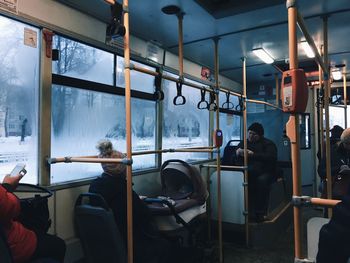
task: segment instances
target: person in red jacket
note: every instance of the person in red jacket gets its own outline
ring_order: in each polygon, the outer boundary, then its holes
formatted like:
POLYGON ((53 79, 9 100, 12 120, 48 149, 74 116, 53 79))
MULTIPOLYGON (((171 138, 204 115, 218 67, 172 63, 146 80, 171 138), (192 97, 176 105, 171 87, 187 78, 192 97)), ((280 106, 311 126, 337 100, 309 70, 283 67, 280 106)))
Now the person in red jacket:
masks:
POLYGON ((22 176, 19 174, 14 176, 6 175, 0 188, 0 224, 4 231, 13 259, 14 263, 23 263, 40 258, 50 258, 58 261, 59 262, 63 262, 66 248, 64 241, 58 237, 44 233, 37 233, 24 227, 21 223, 16 220, 20 213, 20 200, 12 193, 16 188, 22 176))

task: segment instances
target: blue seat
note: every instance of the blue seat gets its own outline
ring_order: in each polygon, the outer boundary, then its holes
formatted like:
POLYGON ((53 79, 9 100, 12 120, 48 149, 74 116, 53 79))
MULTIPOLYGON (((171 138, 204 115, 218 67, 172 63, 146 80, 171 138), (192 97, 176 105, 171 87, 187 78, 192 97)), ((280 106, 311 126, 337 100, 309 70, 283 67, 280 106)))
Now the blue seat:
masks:
POLYGON ((92 193, 83 193, 78 198, 75 205, 75 221, 77 233, 81 241, 81 242, 85 256, 85 262, 90 263, 104 262, 107 263, 126 263, 126 252, 124 242, 118 229, 112 212, 101 195, 92 193))

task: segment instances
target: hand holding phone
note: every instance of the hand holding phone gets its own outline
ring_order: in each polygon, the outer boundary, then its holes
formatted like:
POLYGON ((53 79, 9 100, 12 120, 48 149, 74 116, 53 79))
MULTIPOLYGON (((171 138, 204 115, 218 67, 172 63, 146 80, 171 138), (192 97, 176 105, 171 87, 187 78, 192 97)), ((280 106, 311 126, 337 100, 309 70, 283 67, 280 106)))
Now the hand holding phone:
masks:
POLYGON ((23 176, 28 172, 25 169, 25 167, 26 165, 22 163, 20 163, 16 165, 12 171, 11 170, 10 176, 15 176, 19 174, 19 175, 23 176))

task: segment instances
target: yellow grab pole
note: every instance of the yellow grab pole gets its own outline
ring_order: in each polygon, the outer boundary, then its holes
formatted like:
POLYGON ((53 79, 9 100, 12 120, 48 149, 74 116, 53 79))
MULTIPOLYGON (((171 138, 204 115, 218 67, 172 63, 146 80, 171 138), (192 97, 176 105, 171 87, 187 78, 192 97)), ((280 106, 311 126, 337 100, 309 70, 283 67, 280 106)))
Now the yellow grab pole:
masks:
MULTIPOLYGON (((220 156, 220 146, 217 146, 217 191, 218 201, 217 199, 218 205, 218 224, 219 258, 219 262, 222 263, 223 261, 223 251, 222 230, 222 208, 221 187, 221 177, 220 156)), ((215 78, 215 87, 217 92, 216 95, 216 103, 217 107, 216 112, 216 129, 220 129, 219 116, 219 95, 218 91, 219 85, 219 62, 218 47, 218 43, 219 39, 215 37, 214 42, 214 50, 215 78)))
POLYGON ((347 118, 347 88, 346 71, 346 67, 344 67, 343 74, 343 90, 344 98, 345 114, 345 127, 343 128, 347 128, 348 127, 347 118))
MULTIPOLYGON (((248 169, 244 170, 244 198, 245 220, 245 232, 246 246, 248 247, 250 243, 249 234, 249 206, 248 193, 249 189, 248 182, 248 169)), ((243 114, 243 135, 244 155, 244 166, 247 167, 248 165, 247 141, 247 101, 245 98, 243 109, 244 107, 243 114)), ((247 93, 246 72, 246 58, 244 57, 242 58, 243 66, 243 95, 246 99, 247 93)))
MULTIPOLYGON (((323 16, 323 37, 324 43, 323 50, 324 58, 324 62, 327 72, 323 72, 325 73, 324 83, 325 83, 324 101, 325 113, 325 120, 326 128, 325 126, 326 134, 326 161, 326 168, 327 188, 327 199, 332 199, 332 178, 331 173, 330 150, 330 144, 329 137, 330 133, 329 120, 329 104, 330 86, 329 71, 328 48, 328 29, 327 31, 328 25, 328 18, 323 16)), ((328 208, 328 217, 330 218, 332 215, 332 208, 328 208)))
MULTIPOLYGON (((124 70, 125 80, 125 94, 126 116, 126 135, 127 157, 131 161, 132 155, 131 116, 131 96, 130 73, 130 52, 129 23, 128 0, 123 0, 124 17, 123 18, 125 28, 124 43, 124 60, 126 65, 124 70)), ((128 263, 133 263, 133 215, 132 210, 133 206, 132 201, 132 165, 128 165, 126 170, 127 172, 126 176, 127 182, 127 249, 128 263)))
MULTIPOLYGON (((299 118, 297 114, 291 114, 291 115, 287 124, 287 134, 290 139, 291 145, 292 164, 293 182, 293 196, 301 196, 301 182, 300 155, 299 148, 300 150, 299 131, 299 118)), ((297 35, 296 31, 297 19, 297 10, 294 4, 293 5, 288 6, 288 23, 289 43, 289 47, 290 69, 298 69, 297 44, 297 35)), ((300 207, 294 205, 293 209, 294 215, 294 234, 295 254, 295 258, 298 259, 302 258, 301 241, 301 214, 300 207)))
POLYGON ((275 80, 276 96, 276 105, 278 108, 279 104, 279 99, 280 101, 279 94, 279 83, 278 74, 274 74, 275 80))
POLYGON ((178 21, 178 39, 179 45, 178 49, 179 55, 179 78, 182 79, 183 77, 183 15, 184 15, 181 11, 178 15, 177 13, 178 21))
MULTIPOLYGON (((321 142, 320 147, 321 161, 324 157, 324 131, 323 118, 323 114, 324 104, 323 104, 319 106, 320 111, 319 118, 319 128, 320 126, 319 132, 320 140, 321 142)), ((323 101, 324 103, 324 99, 325 93, 324 95, 323 78, 323 72, 321 66, 319 64, 319 90, 320 94, 322 91, 323 95, 323 101)), ((321 54, 323 51, 323 47, 321 47, 321 54)))
POLYGON ((318 198, 311 198, 311 203, 314 205, 319 205, 332 207, 339 203, 340 202, 342 201, 338 200, 326 199, 318 198))

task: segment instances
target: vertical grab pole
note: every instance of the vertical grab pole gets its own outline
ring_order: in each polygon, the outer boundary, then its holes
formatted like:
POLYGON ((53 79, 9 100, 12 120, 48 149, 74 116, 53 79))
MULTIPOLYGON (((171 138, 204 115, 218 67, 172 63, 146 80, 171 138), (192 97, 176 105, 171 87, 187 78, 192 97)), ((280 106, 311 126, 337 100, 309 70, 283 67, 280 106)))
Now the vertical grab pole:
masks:
MULTIPOLYGON (((321 66, 319 65, 319 90, 320 94, 322 91, 323 95, 323 101, 322 105, 319 106, 319 132, 320 144, 320 148, 321 160, 323 159, 324 155, 324 136, 323 117, 324 99, 325 94, 324 93, 323 78, 323 74, 321 66)), ((321 54, 323 54, 323 47, 321 47, 321 54)))
MULTIPOLYGON (((327 31, 328 23, 328 17, 324 15, 323 20, 323 33, 324 47, 323 51, 324 57, 324 63, 326 67, 327 71, 328 72, 324 72, 325 91, 324 100, 325 110, 326 138, 326 167, 327 189, 327 199, 332 199, 332 184, 331 171, 330 152, 330 148, 329 133, 330 135, 329 126, 329 108, 330 86, 329 71, 328 48, 328 29, 327 31)), ((332 215, 332 208, 328 208, 328 217, 330 218, 332 215)))
MULTIPOLYGON (((250 243, 249 236, 249 215, 248 190, 249 192, 248 183, 248 171, 246 168, 244 171, 244 198, 245 220, 245 233, 246 245, 248 248, 250 243)), ((243 122, 243 135, 244 157, 244 166, 247 167, 248 165, 247 141, 247 103, 246 99, 244 99, 243 122)), ((247 96, 246 69, 246 57, 242 57, 243 69, 243 97, 246 98, 247 96)))
POLYGON ((180 11, 177 15, 178 19, 178 39, 179 45, 178 49, 179 55, 178 60, 179 58, 179 78, 182 79, 183 79, 183 19, 184 13, 180 11))
MULTIPOLYGON (((208 240, 210 241, 212 240, 211 223, 211 212, 212 206, 211 201, 210 199, 212 198, 208 198, 207 201, 207 214, 208 220, 207 218, 208 226, 208 240)), ((210 185, 210 168, 208 167, 206 168, 207 176, 207 190, 209 194, 209 197, 211 196, 210 185)))
MULTIPOLYGON (((287 124, 287 134, 290 139, 291 145, 292 164, 293 182, 293 196, 301 196, 301 180, 300 157, 299 122, 299 116, 296 114, 291 114, 291 115, 287 124)), ((295 1, 287 1, 288 15, 288 23, 289 47, 290 69, 294 69, 298 68, 297 45, 297 34, 296 30, 297 22, 297 12, 296 5, 295 1)), ((293 209, 294 219, 294 234, 295 254, 295 258, 298 259, 302 258, 301 241, 301 214, 300 207, 294 205, 293 209)))
MULTIPOLYGON (((126 135, 127 157, 130 161, 132 157, 132 151, 131 128, 131 98, 130 75, 130 52, 129 23, 128 0, 123 0, 123 11, 124 9, 123 18, 125 28, 124 43, 124 55, 125 67, 124 71, 125 79, 125 93, 126 115, 126 135)), ((127 172, 126 176, 127 182, 127 245, 128 263, 133 263, 133 221, 132 206, 133 208, 132 199, 132 165, 127 165, 127 172)))
POLYGON ((280 94, 279 91, 279 83, 278 74, 276 74, 278 73, 274 74, 275 79, 276 95, 276 106, 279 106, 279 99, 280 101, 279 94, 280 94))
MULTIPOLYGON (((223 252, 222 229, 222 210, 221 181, 221 177, 220 154, 220 146, 217 146, 217 185, 218 205, 217 203, 218 209, 218 230, 219 252, 219 262, 222 263, 223 261, 223 252)), ((216 129, 220 129, 219 122, 219 77, 218 79, 219 73, 219 63, 218 46, 219 38, 214 38, 214 48, 215 56, 214 54, 215 74, 215 92, 217 109, 216 110, 216 129)))
POLYGON ((343 88, 344 100, 345 116, 345 130, 348 126, 347 119, 347 88, 346 71, 346 67, 344 67, 343 74, 343 88))

